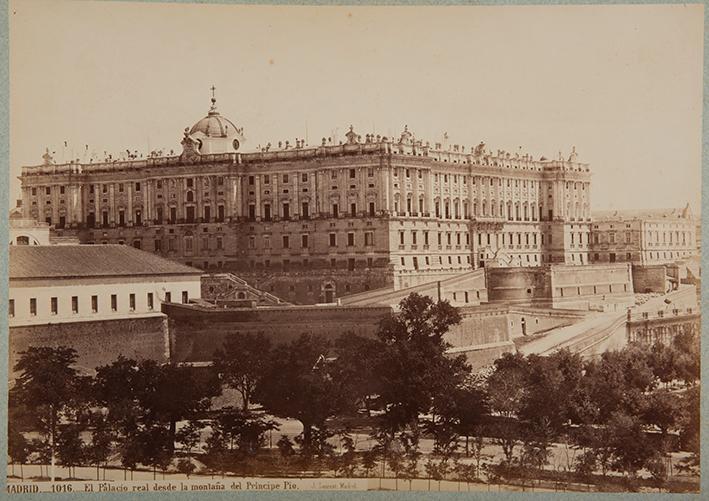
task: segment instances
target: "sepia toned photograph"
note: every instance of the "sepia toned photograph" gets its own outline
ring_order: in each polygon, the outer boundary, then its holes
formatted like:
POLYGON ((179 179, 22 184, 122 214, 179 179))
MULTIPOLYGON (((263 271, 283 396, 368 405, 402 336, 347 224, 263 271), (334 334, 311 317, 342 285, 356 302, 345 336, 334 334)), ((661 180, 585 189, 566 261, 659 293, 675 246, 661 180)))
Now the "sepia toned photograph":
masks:
POLYGON ((15 0, 9 2, 9 166, 6 175, 8 232, 7 493, 120 494, 133 498, 152 492, 188 492, 197 498, 216 492, 393 491, 488 493, 700 493, 701 202, 704 4, 505 6, 320 6, 15 0))

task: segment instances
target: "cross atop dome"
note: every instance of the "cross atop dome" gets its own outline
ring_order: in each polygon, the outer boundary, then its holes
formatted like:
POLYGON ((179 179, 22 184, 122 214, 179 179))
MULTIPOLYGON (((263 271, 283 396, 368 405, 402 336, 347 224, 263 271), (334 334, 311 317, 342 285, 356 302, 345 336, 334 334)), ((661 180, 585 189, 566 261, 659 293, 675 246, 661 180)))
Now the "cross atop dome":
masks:
POLYGON ((213 84, 210 89, 212 94, 211 101, 212 104, 209 111, 210 114, 218 114, 216 106, 216 102, 215 93, 216 88, 213 84))

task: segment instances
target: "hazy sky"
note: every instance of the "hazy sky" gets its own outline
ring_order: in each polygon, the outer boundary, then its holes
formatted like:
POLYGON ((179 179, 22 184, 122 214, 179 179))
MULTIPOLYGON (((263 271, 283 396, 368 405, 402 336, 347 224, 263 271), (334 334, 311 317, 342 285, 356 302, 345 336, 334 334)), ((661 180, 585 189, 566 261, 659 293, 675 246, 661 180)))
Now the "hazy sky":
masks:
POLYGON ((45 146, 56 152, 57 160, 81 156, 87 143, 90 151, 116 153, 125 149, 179 151, 182 131, 207 113, 211 86, 216 85, 219 111, 246 130, 246 151, 265 144, 305 137, 307 124, 309 144, 318 144, 323 136, 342 135, 351 123, 359 133, 399 134, 405 124, 422 140, 436 142, 448 131, 450 142, 470 146, 484 140, 490 148, 554 157, 576 145, 580 161, 592 164, 592 208, 671 207, 691 203, 696 213, 700 208, 703 13, 701 5, 450 7, 304 7, 37 1, 21 0, 10 4, 11 175, 13 179, 12 201, 18 196, 20 166, 40 164, 45 146))

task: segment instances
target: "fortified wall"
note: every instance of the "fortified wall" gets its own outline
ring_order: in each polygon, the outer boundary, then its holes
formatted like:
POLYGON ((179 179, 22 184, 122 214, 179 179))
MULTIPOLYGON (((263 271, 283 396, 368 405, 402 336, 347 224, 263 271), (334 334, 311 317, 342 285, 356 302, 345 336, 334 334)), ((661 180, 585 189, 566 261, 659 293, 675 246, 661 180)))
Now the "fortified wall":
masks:
POLYGON ((577 266, 563 265, 550 265, 533 268, 486 268, 486 275, 489 302, 507 302, 513 304, 532 304, 536 306, 570 309, 588 310, 608 302, 626 303, 631 304, 633 299, 633 283, 631 267, 628 263, 577 266))
POLYGON ((78 355, 77 365, 80 371, 90 373, 98 366, 110 364, 121 355, 127 358, 140 359, 152 359, 162 363, 168 361, 168 347, 167 318, 162 315, 143 318, 49 324, 13 327, 9 328, 9 359, 11 371, 17 362, 21 353, 32 346, 70 347, 76 350, 78 355))

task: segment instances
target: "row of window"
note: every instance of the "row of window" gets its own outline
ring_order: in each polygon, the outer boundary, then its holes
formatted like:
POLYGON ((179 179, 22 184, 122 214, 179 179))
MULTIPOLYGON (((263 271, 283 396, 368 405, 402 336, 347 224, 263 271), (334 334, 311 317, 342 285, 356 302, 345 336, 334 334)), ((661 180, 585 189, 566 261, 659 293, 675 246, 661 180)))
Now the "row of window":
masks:
MULTIPOLYGON (((431 266, 431 263, 437 262, 438 266, 444 264, 443 256, 424 256, 423 261, 426 266, 431 266)), ((462 256, 458 255, 455 264, 452 256, 448 255, 447 258, 447 265, 463 265, 463 261, 462 256)), ((412 266, 415 270, 419 270, 420 261, 419 260, 419 256, 410 256, 412 266)), ((402 266, 406 267, 409 261, 406 256, 400 256, 400 262, 402 266)), ((471 264, 471 256, 467 254, 465 264, 471 264)))
MULTIPOLYGON (((49 309, 50 315, 58 315, 60 312, 60 303, 58 297, 50 297, 49 309)), ((80 304, 78 296, 71 296, 70 303, 71 314, 80 314, 80 304)), ((91 295, 90 300, 91 313, 99 313, 99 295, 91 295)), ((30 316, 37 316, 38 312, 38 307, 37 298, 29 298, 29 310, 30 316)), ((110 310, 114 312, 118 311, 119 303, 119 298, 117 294, 110 294, 110 310)), ((154 293, 148 292, 146 296, 146 306, 149 311, 154 310, 154 293)), ((129 311, 136 311, 136 293, 129 293, 128 298, 129 311)), ((9 317, 15 317, 15 299, 9 299, 9 317)), ((182 303, 187 303, 189 299, 188 291, 182 291, 182 303)), ((171 302, 171 292, 166 292, 164 301, 168 303, 171 302)))
MULTIPOLYGON (((374 231, 368 231, 364 233, 364 246, 370 247, 374 245, 374 231)), ((355 232, 348 232, 346 235, 346 244, 348 247, 352 247, 356 245, 356 236, 355 232)), ((310 244, 310 234, 302 234, 300 240, 300 248, 308 248, 310 244)), ((291 235, 282 235, 282 248, 285 249, 291 248, 291 235)), ((337 247, 337 233, 329 233, 329 247, 337 247)), ((263 248, 271 248, 271 240, 270 235, 262 235, 263 248)), ((249 249, 256 249, 256 237, 252 235, 253 236, 249 236, 249 249)))

